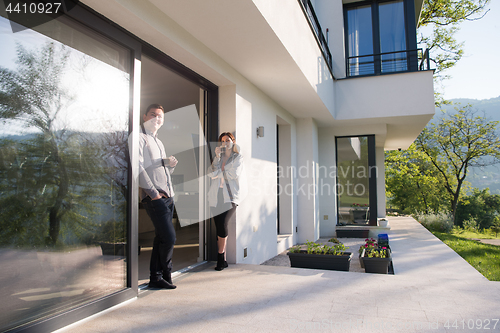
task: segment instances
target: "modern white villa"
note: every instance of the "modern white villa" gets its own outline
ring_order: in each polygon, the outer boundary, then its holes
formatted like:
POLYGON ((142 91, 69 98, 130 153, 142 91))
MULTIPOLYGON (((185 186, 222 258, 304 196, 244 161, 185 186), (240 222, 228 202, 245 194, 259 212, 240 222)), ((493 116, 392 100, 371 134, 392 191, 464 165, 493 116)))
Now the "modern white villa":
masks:
POLYGON ((434 115, 433 73, 425 50, 417 49, 416 32, 423 0, 83 0, 78 3, 66 0, 64 15, 50 16, 38 25, 13 15, 0 4, 0 118, 0 196, 2 235, 0 242, 0 294, 5 304, 0 313, 0 331, 42 332, 55 330, 137 296, 142 283, 147 282, 153 227, 139 201, 137 176, 141 114, 150 103, 159 103, 166 109, 165 123, 158 134, 169 155, 177 156, 179 163, 173 174, 176 208, 174 221, 178 237, 173 258, 175 271, 185 271, 199 264, 217 259, 215 228, 206 199, 209 179, 205 176, 220 132, 233 132, 244 159, 244 183, 248 192, 236 211, 236 222, 229 226, 227 260, 230 264, 260 264, 294 245, 337 235, 337 231, 349 229, 379 230, 378 220, 385 217, 384 150, 407 149, 434 115))

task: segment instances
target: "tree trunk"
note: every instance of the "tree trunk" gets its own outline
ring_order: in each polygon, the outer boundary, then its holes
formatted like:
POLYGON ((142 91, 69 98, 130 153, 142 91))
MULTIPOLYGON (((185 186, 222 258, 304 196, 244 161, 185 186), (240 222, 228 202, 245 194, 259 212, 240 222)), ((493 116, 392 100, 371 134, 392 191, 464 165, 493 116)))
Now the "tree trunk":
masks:
POLYGON ((54 143, 56 160, 58 165, 58 169, 60 178, 58 191, 55 203, 49 210, 49 244, 53 246, 57 243, 57 240, 59 235, 61 219, 62 215, 61 211, 63 202, 67 195, 69 190, 69 180, 67 172, 64 161, 59 157, 57 145, 54 141, 54 143))
POLYGON ((426 197, 419 184, 417 180, 416 184, 420 192, 424 202, 425 210, 426 214, 430 213, 429 212, 429 210, 427 202, 426 197))

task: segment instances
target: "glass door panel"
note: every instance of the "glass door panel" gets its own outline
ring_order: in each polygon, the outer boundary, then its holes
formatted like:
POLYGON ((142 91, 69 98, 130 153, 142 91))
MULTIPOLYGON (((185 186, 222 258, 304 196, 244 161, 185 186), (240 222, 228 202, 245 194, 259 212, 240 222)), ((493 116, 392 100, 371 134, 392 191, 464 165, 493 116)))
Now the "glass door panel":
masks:
MULTIPOLYGON (((142 56, 141 98, 142 114, 147 106, 154 103, 162 105, 165 111, 164 124, 158 131, 158 137, 164 145, 167 156, 174 155, 179 162, 171 176, 175 194, 174 198, 175 206, 173 222, 176 233, 176 240, 173 256, 173 271, 177 271, 194 264, 203 259, 203 234, 200 230, 200 221, 204 221, 204 175, 206 167, 205 159, 207 146, 204 133, 205 91, 196 84, 176 73, 158 59, 148 56, 142 56)), ((139 284, 149 282, 149 263, 155 234, 152 222, 144 209, 139 209, 139 284)))
POLYGON ((128 50, 65 18, 50 21, 33 30, 29 29, 13 33, 8 19, 0 16, 0 43, 2 50, 0 57, 0 227, 0 282, 1 286, 0 331, 60 313, 126 288, 128 162, 127 145, 129 125, 130 54, 128 50))

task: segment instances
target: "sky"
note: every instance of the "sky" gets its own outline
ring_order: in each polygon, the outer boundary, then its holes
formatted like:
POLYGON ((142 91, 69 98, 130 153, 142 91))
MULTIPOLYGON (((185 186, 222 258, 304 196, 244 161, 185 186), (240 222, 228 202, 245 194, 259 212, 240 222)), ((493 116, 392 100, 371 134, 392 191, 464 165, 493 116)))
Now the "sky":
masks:
POLYGON ((456 33, 456 39, 460 42, 464 42, 464 54, 461 60, 451 69, 444 73, 452 77, 444 82, 442 91, 445 99, 467 98, 474 99, 488 99, 500 96, 500 0, 491 0, 488 6, 490 10, 482 19, 475 21, 465 22, 460 25, 460 31, 456 33))

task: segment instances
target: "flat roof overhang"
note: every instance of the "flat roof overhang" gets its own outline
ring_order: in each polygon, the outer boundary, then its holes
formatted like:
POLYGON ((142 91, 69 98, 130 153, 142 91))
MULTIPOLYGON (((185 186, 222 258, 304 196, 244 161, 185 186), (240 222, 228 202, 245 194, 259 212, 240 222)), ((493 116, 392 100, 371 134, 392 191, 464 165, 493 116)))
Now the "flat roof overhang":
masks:
POLYGON ((319 47, 298 1, 287 2, 281 5, 277 2, 244 0, 223 0, 217 1, 195 0, 184 1, 172 0, 130 0, 126 1, 110 0, 83 0, 84 3, 145 41, 219 86, 230 85, 240 76, 244 77, 295 117, 300 118, 312 117, 319 122, 331 122, 333 118, 333 103, 321 99, 329 95, 324 92, 333 90, 333 78, 325 64, 319 47), (277 11, 275 7, 281 7, 287 12, 277 11), (330 108, 324 104, 331 104, 330 108))
POLYGON ((389 150, 401 148, 406 149, 416 138, 434 115, 435 111, 433 83, 433 70, 428 71, 410 72, 384 75, 352 78, 336 81, 336 106, 335 123, 331 126, 339 133, 376 134, 377 138, 377 145, 389 150))

